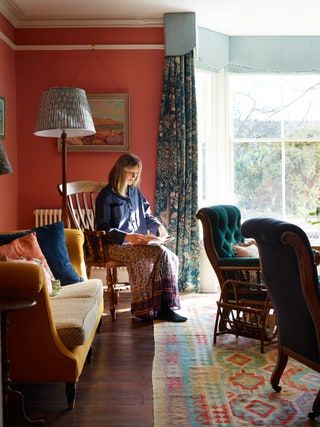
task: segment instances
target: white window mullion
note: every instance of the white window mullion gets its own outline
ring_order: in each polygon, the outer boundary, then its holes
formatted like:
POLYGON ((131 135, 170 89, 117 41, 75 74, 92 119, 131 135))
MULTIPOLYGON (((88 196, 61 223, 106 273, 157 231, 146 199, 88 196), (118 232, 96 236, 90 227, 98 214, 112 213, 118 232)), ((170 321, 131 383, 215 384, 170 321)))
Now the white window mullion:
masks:
POLYGON ((212 195, 215 204, 228 203, 232 203, 233 197, 233 162, 232 157, 233 153, 229 129, 229 114, 228 91, 228 85, 226 73, 223 69, 216 76, 215 94, 214 123, 213 160, 214 173, 213 182, 214 191, 212 195))
POLYGON ((285 220, 286 216, 286 169, 285 146, 285 142, 286 141, 282 140, 281 147, 281 160, 282 166, 281 171, 282 191, 282 216, 285 220))
MULTIPOLYGON (((282 83, 281 92, 281 140, 282 138, 281 147, 281 177, 282 199, 282 216, 284 220, 286 217, 286 180, 285 178, 286 174, 285 153, 285 138, 284 117, 284 96, 283 85, 282 83)), ((284 80, 284 76, 283 75, 282 80, 284 80)))

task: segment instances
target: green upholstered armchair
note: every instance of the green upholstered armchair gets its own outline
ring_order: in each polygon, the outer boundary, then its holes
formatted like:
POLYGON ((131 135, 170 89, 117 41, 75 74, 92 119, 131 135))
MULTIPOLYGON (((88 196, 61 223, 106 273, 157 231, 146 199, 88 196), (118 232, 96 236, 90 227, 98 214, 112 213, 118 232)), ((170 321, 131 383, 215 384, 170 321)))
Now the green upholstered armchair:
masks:
POLYGON ((203 240, 206 253, 209 260, 217 276, 221 288, 227 279, 245 280, 249 281, 249 272, 255 272, 258 278, 254 281, 260 282, 260 263, 259 258, 249 257, 237 257, 232 246, 235 244, 244 242, 244 238, 241 232, 241 215, 240 211, 236 206, 230 205, 215 205, 217 206, 204 207, 199 210, 196 216, 201 221, 203 229, 203 240))
POLYGON ((221 292, 220 298, 217 303, 218 307, 214 331, 214 344, 218 335, 227 333, 261 340, 261 352, 263 352, 265 342, 273 342, 276 330, 271 302, 265 286, 261 282, 259 257, 240 257, 235 255, 234 245, 241 244, 245 240, 241 232, 241 214, 239 209, 232 205, 215 205, 217 206, 204 207, 199 210, 196 216, 201 222, 203 227, 203 240, 206 253, 219 281, 221 292))

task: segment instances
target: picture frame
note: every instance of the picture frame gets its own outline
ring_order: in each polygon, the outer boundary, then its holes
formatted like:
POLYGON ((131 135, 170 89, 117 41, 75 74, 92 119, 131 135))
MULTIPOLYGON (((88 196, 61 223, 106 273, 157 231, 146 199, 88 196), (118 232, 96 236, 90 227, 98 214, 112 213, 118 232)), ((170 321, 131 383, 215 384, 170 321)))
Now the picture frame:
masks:
POLYGON ((4 139, 5 135, 5 98, 2 96, 0 96, 0 140, 4 139))
MULTIPOLYGON (((67 138, 67 152, 106 152, 129 151, 129 94, 88 94, 87 96, 91 112, 96 130, 96 134, 89 136, 67 138)), ((58 148, 61 152, 61 141, 59 138, 58 143, 58 148)))

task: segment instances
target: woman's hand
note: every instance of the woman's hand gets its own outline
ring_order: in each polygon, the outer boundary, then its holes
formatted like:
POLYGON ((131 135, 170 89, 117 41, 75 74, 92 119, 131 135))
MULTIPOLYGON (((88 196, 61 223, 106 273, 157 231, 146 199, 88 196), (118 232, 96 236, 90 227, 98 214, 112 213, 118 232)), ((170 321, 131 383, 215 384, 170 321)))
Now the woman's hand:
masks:
POLYGON ((130 234, 126 234, 125 241, 131 244, 145 244, 149 241, 148 236, 142 234, 136 233, 132 233, 130 234))

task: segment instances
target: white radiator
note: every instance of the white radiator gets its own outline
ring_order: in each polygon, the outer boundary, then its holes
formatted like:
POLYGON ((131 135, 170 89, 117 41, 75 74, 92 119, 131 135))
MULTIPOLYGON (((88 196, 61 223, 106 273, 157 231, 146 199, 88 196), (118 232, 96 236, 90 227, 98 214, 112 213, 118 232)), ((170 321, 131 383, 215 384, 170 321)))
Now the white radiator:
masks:
POLYGON ((54 223, 60 221, 61 221, 62 210, 60 209, 35 209, 33 212, 35 220, 35 226, 37 227, 45 225, 54 223))

